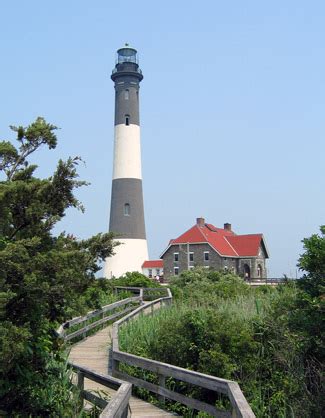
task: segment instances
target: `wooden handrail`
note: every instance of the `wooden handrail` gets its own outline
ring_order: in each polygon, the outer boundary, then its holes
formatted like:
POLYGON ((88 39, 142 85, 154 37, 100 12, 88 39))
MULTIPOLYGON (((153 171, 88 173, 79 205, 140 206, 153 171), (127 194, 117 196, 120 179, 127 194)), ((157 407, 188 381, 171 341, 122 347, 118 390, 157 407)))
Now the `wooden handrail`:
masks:
POLYGON ((126 418, 128 414, 129 402, 131 396, 132 384, 120 380, 114 377, 101 374, 90 369, 85 368, 72 363, 68 363, 77 374, 77 385, 80 391, 82 400, 86 400, 103 409, 100 415, 101 418, 126 418), (116 394, 108 401, 99 397, 93 393, 84 389, 84 379, 86 378, 107 387, 116 390, 116 394))
MULTIPOLYGON (((70 367, 77 373, 77 385, 80 391, 82 402, 85 400, 97 406, 102 409, 101 418, 126 418, 128 414, 129 401, 132 389, 132 384, 120 380, 115 377, 101 374, 90 369, 85 368, 76 364, 69 362, 70 367), (84 379, 87 378, 111 389, 118 390, 109 402, 84 389, 84 379)), ((143 297, 143 292, 141 288, 138 296, 124 299, 105 306, 100 309, 88 312, 86 315, 76 317, 64 323, 56 330, 57 336, 65 341, 68 341, 76 337, 81 335, 85 337, 89 330, 125 314, 134 309, 133 303, 142 303, 143 297), (102 316, 102 318, 90 324, 84 326, 80 329, 68 334, 66 333, 72 326, 84 323, 90 319, 94 318, 97 316, 102 316), (121 311, 116 312, 108 316, 103 316, 108 312, 127 305, 132 304, 121 311)))
MULTIPOLYGON (((158 304, 160 307, 164 304, 170 304, 172 300, 172 295, 168 287, 168 296, 160 298, 141 306, 114 323, 112 333, 112 374, 137 386, 148 390, 159 395, 161 400, 167 398, 183 404, 193 409, 206 412, 213 416, 220 417, 254 418, 255 416, 237 383, 231 380, 223 379, 153 360, 120 351, 118 337, 119 331, 119 327, 128 321, 134 318, 141 313, 158 304), (172 377, 178 380, 223 394, 227 396, 232 406, 232 411, 223 411, 219 410, 213 405, 183 395, 174 391, 165 388, 165 381, 166 377, 172 377), (139 378, 137 378, 119 370, 119 363, 123 363, 156 373, 158 376, 159 384, 154 384, 139 378)), ((153 309, 149 309, 149 313, 153 313, 153 309)))
POLYGON ((81 335, 85 335, 90 330, 109 321, 113 320, 120 316, 125 314, 135 308, 134 306, 130 306, 121 311, 116 312, 113 314, 105 317, 105 313, 124 306, 130 304, 138 303, 142 303, 143 295, 140 291, 140 296, 131 297, 121 300, 105 306, 100 309, 88 312, 86 315, 76 317, 60 325, 60 326, 56 331, 57 336, 65 341, 68 341, 76 337, 81 335), (102 318, 96 321, 82 327, 74 332, 68 333, 66 332, 73 326, 87 322, 88 320, 96 317, 97 316, 102 316, 102 318))

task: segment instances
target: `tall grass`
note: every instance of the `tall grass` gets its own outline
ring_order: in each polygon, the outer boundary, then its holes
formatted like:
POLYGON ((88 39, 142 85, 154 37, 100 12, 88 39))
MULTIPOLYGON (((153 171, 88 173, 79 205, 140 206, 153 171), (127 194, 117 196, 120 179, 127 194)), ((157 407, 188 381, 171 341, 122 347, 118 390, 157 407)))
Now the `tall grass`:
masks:
POLYGON ((157 332, 162 329, 168 324, 176 324, 179 319, 196 310, 201 312, 203 316, 206 309, 213 309, 215 313, 223 317, 227 317, 246 322, 250 321, 255 318, 263 319, 269 315, 273 303, 283 297, 280 292, 269 292, 265 293, 259 292, 253 292, 246 295, 240 295, 231 299, 223 299, 217 296, 211 300, 203 299, 199 302, 196 300, 177 301, 173 304, 157 310, 151 315, 141 315, 135 320, 128 322, 120 329, 119 336, 119 343, 122 350, 139 355, 144 355, 149 353, 153 342, 157 337, 157 332))
MULTIPOLYGON (((282 286, 275 289, 265 287, 257 289, 242 287, 237 294, 228 287, 221 297, 218 289, 215 293, 202 289, 191 297, 192 291, 185 292, 171 305, 156 311, 151 315, 143 315, 120 328, 119 339, 121 350, 137 355, 168 363, 224 378, 237 380, 258 417, 293 417, 291 410, 299 411, 303 402, 308 402, 307 393, 303 387, 304 369, 299 357, 299 342, 287 327, 291 303, 296 297, 297 290, 292 286, 282 286)), ((146 378, 141 371, 129 368, 128 372, 142 378, 146 378)), ((152 399, 151 395, 142 391, 146 399, 152 399)), ((157 377, 149 375, 154 384, 157 377)), ((170 407, 176 412, 174 404, 170 407)))

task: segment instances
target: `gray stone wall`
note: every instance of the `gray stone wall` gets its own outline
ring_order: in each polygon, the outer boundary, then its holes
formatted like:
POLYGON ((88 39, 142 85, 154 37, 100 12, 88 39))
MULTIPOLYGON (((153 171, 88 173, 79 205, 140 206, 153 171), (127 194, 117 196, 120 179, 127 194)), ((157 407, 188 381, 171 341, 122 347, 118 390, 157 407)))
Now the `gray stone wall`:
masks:
MULTIPOLYGON (((190 267, 203 266, 210 267, 216 270, 221 270, 226 268, 230 271, 236 272, 236 258, 222 257, 216 252, 206 243, 200 244, 189 244, 189 252, 193 254, 193 261, 188 262, 190 267), (209 260, 205 260, 204 255, 205 251, 209 253, 209 260)), ((188 268, 187 244, 183 244, 181 245, 172 245, 163 256, 164 264, 164 278, 168 280, 169 277, 174 276, 174 268, 178 267, 180 273, 188 268), (175 261, 174 253, 178 253, 178 261, 175 261)))
MULTIPOLYGON (((239 275, 244 278, 244 266, 245 264, 249 266, 251 278, 258 278, 258 268, 260 265, 262 277, 266 278, 265 260, 263 256, 257 257, 238 258, 236 257, 222 257, 206 243, 200 244, 189 244, 189 252, 193 254, 193 261, 188 262, 190 267, 201 266, 211 267, 215 270, 222 270, 226 269, 239 275), (207 262, 204 258, 204 253, 209 251, 209 259, 207 262)), ((178 267, 179 274, 183 271, 188 269, 187 244, 178 245, 178 244, 170 247, 163 256, 164 266, 164 278, 167 280, 176 273, 174 269, 178 267), (178 253, 178 261, 175 261, 175 253, 178 253)))
POLYGON ((257 278, 267 278, 267 275, 265 259, 263 256, 259 256, 261 257, 243 258, 238 259, 238 267, 237 271, 240 276, 245 277, 245 264, 249 266, 250 272, 250 278, 254 279, 257 278), (260 276, 258 273, 258 268, 260 268, 260 276))

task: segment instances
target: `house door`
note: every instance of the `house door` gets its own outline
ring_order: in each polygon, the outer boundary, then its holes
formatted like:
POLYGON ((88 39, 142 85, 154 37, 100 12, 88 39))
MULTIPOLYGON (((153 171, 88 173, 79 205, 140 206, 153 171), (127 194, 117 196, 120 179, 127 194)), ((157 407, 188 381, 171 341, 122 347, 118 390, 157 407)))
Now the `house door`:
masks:
POLYGON ((250 279, 251 275, 250 274, 250 268, 248 264, 244 264, 243 268, 244 272, 244 276, 245 280, 250 279))

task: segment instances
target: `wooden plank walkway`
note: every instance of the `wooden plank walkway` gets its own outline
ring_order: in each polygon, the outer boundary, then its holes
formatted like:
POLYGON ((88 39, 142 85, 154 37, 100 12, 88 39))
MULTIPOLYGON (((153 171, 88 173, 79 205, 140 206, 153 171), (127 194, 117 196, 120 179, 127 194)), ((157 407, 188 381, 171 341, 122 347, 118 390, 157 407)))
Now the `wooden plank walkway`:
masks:
MULTIPOLYGON (((108 374, 109 355, 109 345, 111 338, 111 333, 112 327, 108 326, 95 334, 72 346, 69 356, 69 360, 77 365, 79 365, 93 370, 100 373, 108 374)), ((142 417, 168 417, 175 416, 174 414, 167 412, 149 403, 132 396, 130 400, 131 418, 142 417)), ((95 382, 85 379, 85 389, 96 391, 103 391, 110 395, 115 391, 100 385, 95 382)))

